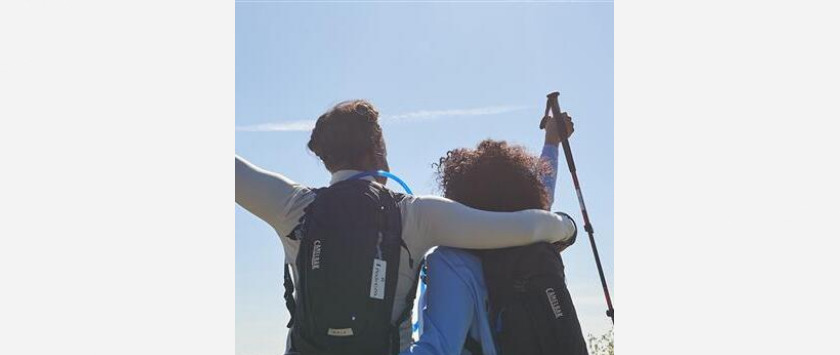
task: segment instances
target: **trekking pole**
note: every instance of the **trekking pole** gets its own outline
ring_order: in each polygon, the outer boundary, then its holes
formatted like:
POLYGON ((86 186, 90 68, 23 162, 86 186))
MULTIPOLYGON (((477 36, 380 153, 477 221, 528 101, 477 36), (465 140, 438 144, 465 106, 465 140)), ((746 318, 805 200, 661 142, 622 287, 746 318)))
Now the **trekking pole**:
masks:
POLYGON ((614 311, 599 255, 594 238, 594 231, 591 225, 582 195, 570 146, 568 139, 565 122, 563 122, 558 100, 559 92, 553 92, 547 95, 546 112, 543 122, 548 116, 548 112, 551 111, 552 115, 557 121, 557 125, 562 137, 561 142, 577 196, 584 222, 584 228, 588 235, 598 270, 604 293, 608 309, 606 312, 614 324, 614 311))

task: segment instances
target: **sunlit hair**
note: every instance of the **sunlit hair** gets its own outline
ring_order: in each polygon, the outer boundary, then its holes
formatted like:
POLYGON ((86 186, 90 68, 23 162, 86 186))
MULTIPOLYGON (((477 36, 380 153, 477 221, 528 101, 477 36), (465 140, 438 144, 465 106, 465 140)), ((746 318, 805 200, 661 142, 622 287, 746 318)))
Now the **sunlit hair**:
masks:
POLYGON ((440 158, 437 168, 438 182, 445 197, 474 208, 491 211, 517 211, 527 209, 549 209, 548 196, 541 179, 550 169, 548 165, 535 156, 528 153, 523 146, 509 145, 504 141, 487 140, 481 141, 475 149, 462 148, 448 151, 445 157, 440 158))
POLYGON ((365 158, 374 155, 380 157, 385 157, 385 146, 382 134, 382 130, 378 122, 379 113, 370 102, 363 100, 352 100, 340 103, 319 117, 312 132, 307 147, 321 159, 329 170, 333 171, 343 169, 361 169, 365 158))

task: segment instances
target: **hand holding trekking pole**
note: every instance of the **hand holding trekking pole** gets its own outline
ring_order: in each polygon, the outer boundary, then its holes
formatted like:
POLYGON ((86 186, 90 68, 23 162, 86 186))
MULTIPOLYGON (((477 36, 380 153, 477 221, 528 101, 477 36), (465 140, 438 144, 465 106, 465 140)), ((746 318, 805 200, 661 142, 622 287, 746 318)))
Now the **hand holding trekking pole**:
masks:
POLYGON ((550 144, 555 146, 559 145, 561 141, 570 137, 574 131, 574 123, 572 122, 571 117, 565 112, 561 112, 561 119, 565 124, 565 138, 558 125, 558 122, 549 115, 544 117, 539 128, 545 129, 545 143, 546 145, 550 144))

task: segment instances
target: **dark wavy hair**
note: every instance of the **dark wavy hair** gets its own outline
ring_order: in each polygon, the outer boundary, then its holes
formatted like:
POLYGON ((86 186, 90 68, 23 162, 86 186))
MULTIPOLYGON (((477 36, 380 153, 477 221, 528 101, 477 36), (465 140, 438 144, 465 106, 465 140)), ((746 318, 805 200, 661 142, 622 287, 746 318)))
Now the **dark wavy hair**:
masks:
POLYGON ((471 207, 484 210, 509 212, 530 209, 542 209, 546 210, 550 207, 547 192, 541 178, 551 168, 536 156, 529 154, 523 146, 510 145, 505 141, 497 141, 488 139, 479 143, 475 150, 462 148, 451 150, 436 164, 439 184, 445 197, 471 207))
POLYGON ((328 170, 333 171, 344 169, 354 169, 361 170, 368 167, 363 166, 367 157, 374 156, 384 159, 386 149, 382 134, 382 130, 378 122, 379 113, 371 103, 365 100, 352 100, 339 103, 319 117, 311 134, 307 147, 323 161, 328 170))

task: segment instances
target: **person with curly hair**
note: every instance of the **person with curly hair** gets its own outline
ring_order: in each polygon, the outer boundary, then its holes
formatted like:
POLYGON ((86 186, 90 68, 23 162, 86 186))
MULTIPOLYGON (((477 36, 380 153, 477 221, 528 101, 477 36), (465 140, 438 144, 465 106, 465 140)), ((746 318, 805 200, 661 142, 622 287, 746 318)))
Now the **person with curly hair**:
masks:
MULTIPOLYGON (((545 131, 545 142, 541 157, 530 155, 524 147, 501 141, 487 139, 479 143, 475 149, 460 148, 449 151, 437 164, 438 182, 445 197, 470 207, 487 211, 510 212, 534 209, 549 210, 553 199, 561 137, 555 119, 548 119, 545 131)), ((479 348, 482 355, 497 355, 498 350, 493 338, 487 307, 489 300, 480 258, 471 251, 467 250, 441 246, 427 256, 427 292, 421 292, 418 308, 420 313, 418 323, 420 338, 411 348, 404 351, 400 355, 465 354, 475 355, 474 348, 479 348), (476 346, 467 346, 470 342, 476 346)), ((576 233, 554 242, 558 252, 573 243, 576 233)), ((563 112, 563 120, 570 136, 573 131, 573 126, 569 116, 563 112)))
MULTIPOLYGON (((538 242, 556 242, 570 239, 576 232, 574 224, 570 219, 546 211, 544 205, 534 204, 532 208, 515 212, 497 212, 477 209, 449 199, 435 196, 420 196, 406 195, 397 202, 401 221, 401 237, 405 244, 397 269, 398 277, 390 321, 398 330, 399 351, 408 348, 411 343, 411 321, 404 318, 406 308, 410 311, 412 305, 408 296, 416 286, 420 263, 411 263, 411 255, 422 256, 433 247, 441 245, 460 248, 489 249, 526 245, 538 242)), ((318 118, 307 146, 320 159, 331 176, 330 186, 358 176, 362 172, 381 170, 388 171, 387 152, 382 130, 378 121, 379 113, 369 101, 353 100, 339 103, 318 118)), ((298 275, 295 264, 301 242, 293 235, 305 214, 305 209, 316 199, 315 189, 299 184, 280 174, 264 170, 237 156, 235 160, 235 202, 272 226, 280 237, 285 253, 286 264, 291 266, 295 281, 298 275)), ((379 184, 385 184, 385 178, 375 178, 379 184)), ((360 178, 374 182, 371 176, 360 178)), ((287 351, 291 344, 287 340, 287 351)))

